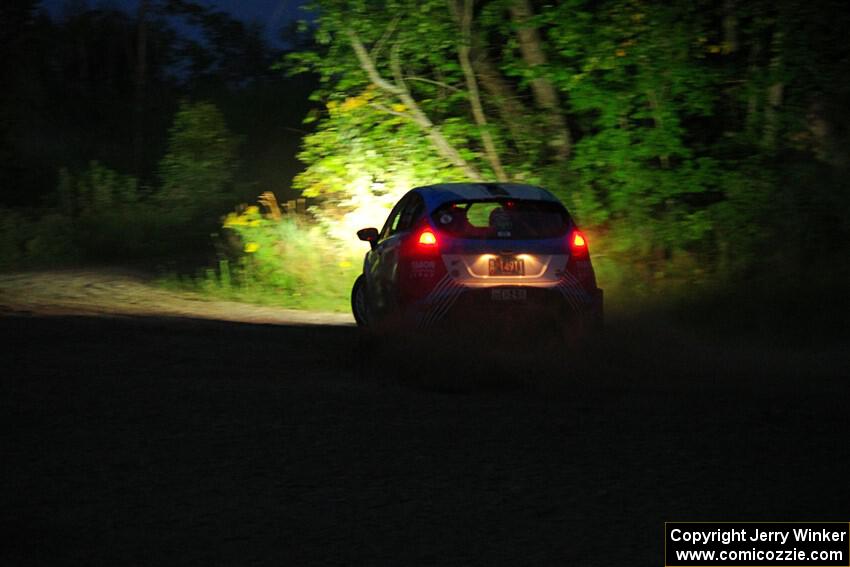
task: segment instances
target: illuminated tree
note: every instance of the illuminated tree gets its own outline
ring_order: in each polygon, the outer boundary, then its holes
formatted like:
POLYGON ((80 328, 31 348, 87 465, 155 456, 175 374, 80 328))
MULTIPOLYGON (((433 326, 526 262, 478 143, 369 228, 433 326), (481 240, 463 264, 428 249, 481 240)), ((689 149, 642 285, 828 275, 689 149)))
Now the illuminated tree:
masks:
POLYGON ((751 264, 786 226, 797 202, 812 197, 808 188, 780 182, 793 163, 810 164, 816 159, 840 162, 826 132, 838 132, 822 110, 824 100, 845 100, 831 92, 849 60, 843 43, 827 39, 841 37, 841 25, 806 2, 649 2, 641 0, 564 0, 545 4, 524 0, 382 0, 316 0, 318 51, 294 56, 295 69, 317 71, 323 84, 313 97, 326 105, 315 132, 305 139, 301 158, 308 168, 295 182, 306 196, 319 198, 318 214, 336 220, 375 202, 392 203, 402 190, 416 184, 462 179, 524 181, 542 184, 556 192, 597 239, 595 247, 619 265, 635 264, 651 279, 662 277, 675 258, 690 257, 688 270, 703 274, 704 268, 751 264), (818 41, 815 51, 805 42, 818 41))

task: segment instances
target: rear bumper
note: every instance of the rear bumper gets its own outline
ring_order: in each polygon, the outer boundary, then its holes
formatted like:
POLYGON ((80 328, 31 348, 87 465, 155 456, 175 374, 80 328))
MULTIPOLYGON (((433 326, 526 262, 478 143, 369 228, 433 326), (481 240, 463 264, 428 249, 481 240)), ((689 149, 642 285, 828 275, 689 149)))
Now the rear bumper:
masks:
POLYGON ((523 322, 533 324, 548 322, 565 324, 578 317, 601 323, 603 308, 603 291, 599 289, 588 291, 581 288, 577 281, 561 280, 555 284, 514 286, 506 285, 471 287, 446 279, 438 284, 429 296, 410 305, 407 315, 417 329, 427 329, 441 325, 470 323, 476 325, 498 324, 507 320, 517 324, 523 322))

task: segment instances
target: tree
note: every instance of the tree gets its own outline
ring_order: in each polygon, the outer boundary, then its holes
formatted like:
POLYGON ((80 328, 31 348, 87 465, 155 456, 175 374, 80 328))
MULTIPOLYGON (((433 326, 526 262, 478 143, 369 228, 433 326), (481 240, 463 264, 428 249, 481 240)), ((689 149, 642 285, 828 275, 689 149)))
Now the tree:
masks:
POLYGON ((173 206, 188 210, 194 210, 219 198, 232 181, 236 169, 238 142, 228 129, 223 116, 216 106, 207 102, 183 102, 176 114, 169 134, 168 149, 159 166, 159 174, 162 185, 160 196, 162 200, 173 206))
POLYGON ((688 257, 694 274, 730 265, 733 257, 741 267, 752 263, 788 225, 787 216, 809 198, 780 180, 793 163, 848 163, 837 149, 847 104, 847 53, 841 24, 810 4, 794 0, 720 3, 625 0, 563 0, 546 4, 523 0, 381 0, 316 0, 316 50, 293 57, 296 69, 317 71, 323 84, 313 96, 327 105, 314 134, 306 137, 301 157, 307 169, 295 182, 305 195, 319 199, 319 212, 358 209, 369 196, 380 201, 386 188, 453 179, 529 181, 550 187, 566 202, 582 224, 600 238, 595 248, 620 265, 638 265, 651 281, 662 277, 676 258, 688 257), (403 182, 386 182, 401 171, 403 182))
POLYGON ((552 45, 562 61, 558 69, 552 71, 553 80, 569 94, 574 116, 584 127, 569 168, 577 174, 577 187, 568 195, 578 214, 598 226, 615 221, 620 226, 619 244, 651 254, 654 248, 676 248, 703 237, 708 226, 704 207, 693 207, 690 195, 707 193, 723 185, 723 170, 719 163, 685 131, 684 122, 713 115, 718 78, 703 56, 704 50, 694 39, 709 34, 695 8, 620 2, 610 4, 610 9, 585 11, 580 18, 567 18, 567 12, 575 13, 563 5, 544 15, 552 24, 552 45))
POLYGON ((337 171, 350 171, 349 162, 358 162, 349 134, 370 146, 367 151, 384 156, 382 167, 399 171, 415 152, 430 154, 436 172, 452 165, 465 179, 523 179, 553 185, 584 220, 600 226, 615 218, 628 220, 632 226, 659 227, 648 239, 651 244, 699 239, 706 224, 700 212, 682 212, 680 194, 709 191, 706 180, 718 171, 711 161, 687 148, 681 123, 683 116, 710 114, 713 105, 707 84, 711 79, 690 42, 701 20, 691 17, 685 26, 667 28, 681 13, 660 7, 640 13, 628 2, 607 2, 603 7, 579 2, 562 3, 535 16, 529 1, 481 2, 450 0, 448 13, 438 1, 413 4, 393 0, 385 3, 321 2, 318 39, 328 47, 322 58, 308 54, 299 59, 322 73, 330 111, 315 135, 307 138, 303 158, 309 166, 298 182, 310 197, 344 190, 347 182, 341 177, 332 184, 324 168, 335 159, 337 171), (368 111, 361 110, 356 125, 337 109, 350 107, 358 99, 368 111), (420 141, 410 129, 405 152, 397 151, 400 130, 412 125, 420 130, 420 141), (584 129, 576 143, 566 121, 567 109, 584 129), (562 165, 575 145, 582 148, 566 168, 562 165), (516 122, 538 123, 542 128, 528 130, 516 122), (534 104, 516 104, 517 97, 529 98, 534 104), (490 59, 495 53, 501 58, 494 64, 490 59), (570 191, 561 188, 569 178, 570 191))

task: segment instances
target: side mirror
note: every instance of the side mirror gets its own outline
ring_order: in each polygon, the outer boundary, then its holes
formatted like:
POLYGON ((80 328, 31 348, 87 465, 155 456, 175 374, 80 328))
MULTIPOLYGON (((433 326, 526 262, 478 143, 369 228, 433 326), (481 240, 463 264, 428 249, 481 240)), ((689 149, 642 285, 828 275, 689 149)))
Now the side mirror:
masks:
POLYGON ((363 241, 369 242, 371 248, 375 249, 379 234, 377 229, 372 227, 359 230, 357 233, 358 238, 363 241))

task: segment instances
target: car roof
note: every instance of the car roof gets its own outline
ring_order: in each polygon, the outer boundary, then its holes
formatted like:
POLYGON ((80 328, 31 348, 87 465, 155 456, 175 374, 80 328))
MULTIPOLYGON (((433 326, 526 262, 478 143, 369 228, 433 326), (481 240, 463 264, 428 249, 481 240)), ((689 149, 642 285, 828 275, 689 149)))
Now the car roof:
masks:
POLYGON ((505 198, 559 202, 551 193, 544 189, 536 186, 512 183, 445 183, 419 187, 412 190, 422 195, 429 210, 433 210, 444 203, 459 201, 487 200, 505 198))

